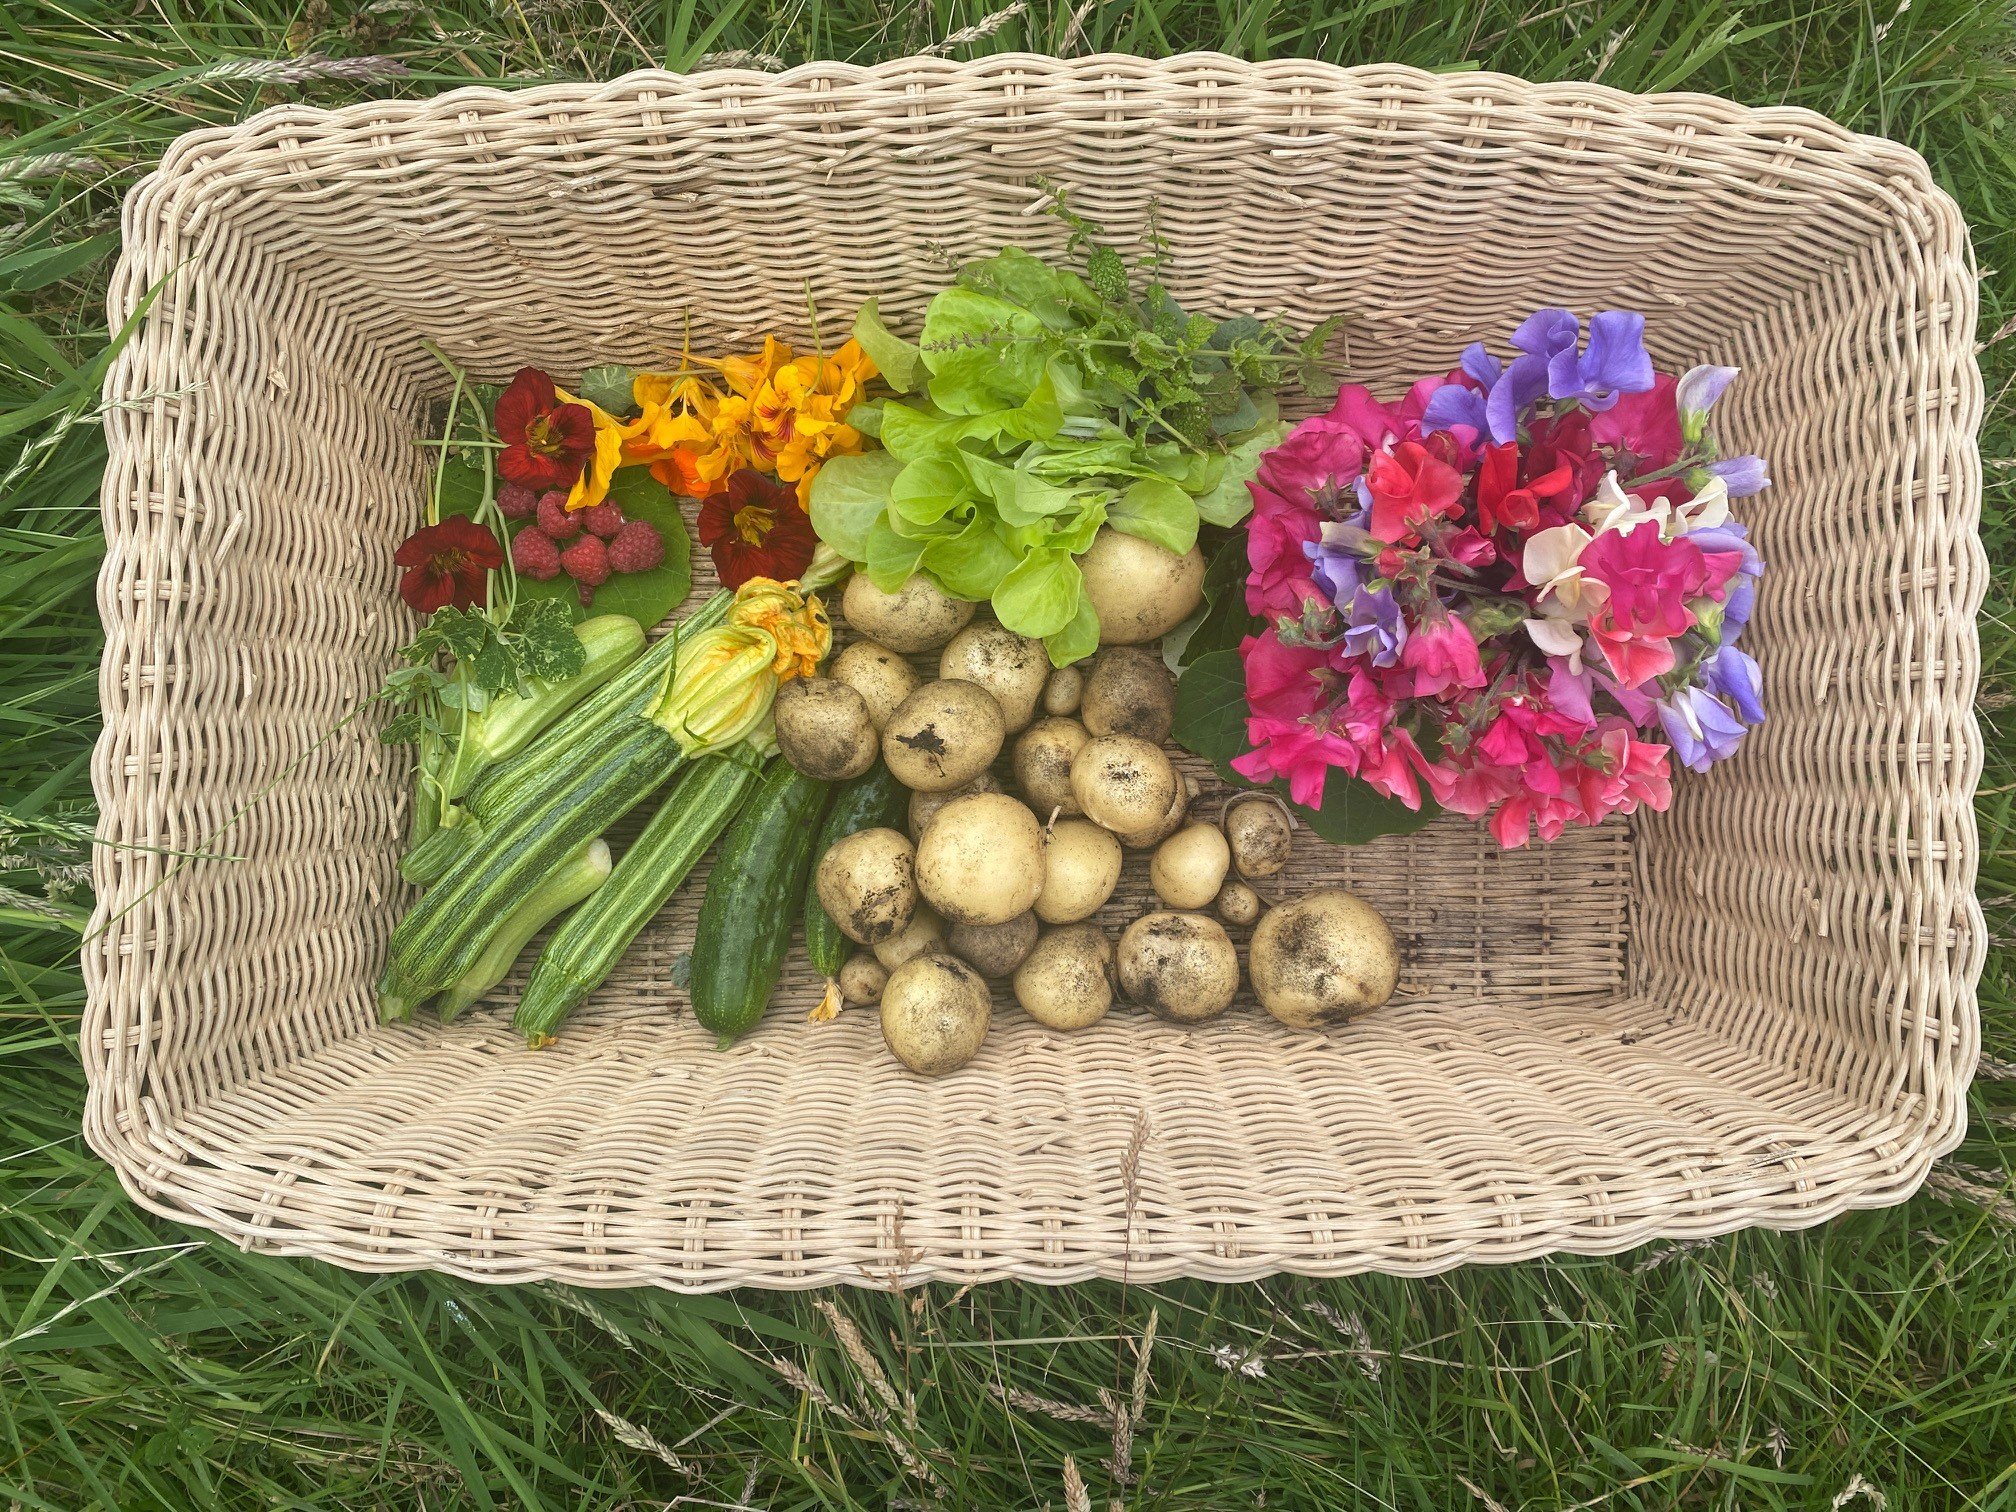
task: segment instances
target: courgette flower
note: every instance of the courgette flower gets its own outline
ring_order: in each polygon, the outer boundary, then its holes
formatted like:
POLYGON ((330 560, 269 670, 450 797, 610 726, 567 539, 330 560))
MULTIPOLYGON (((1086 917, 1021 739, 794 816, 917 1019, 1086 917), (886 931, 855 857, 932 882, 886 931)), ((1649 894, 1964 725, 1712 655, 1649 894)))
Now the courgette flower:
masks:
POLYGON ((780 682, 813 675, 832 648, 832 628, 823 604, 816 595, 801 592, 796 587, 765 577, 753 577, 742 585, 727 616, 728 624, 760 629, 772 637, 777 649, 772 669, 780 682))
POLYGON ((746 739, 763 739, 780 679, 773 667, 779 656, 777 639, 765 629, 726 623, 701 632, 680 648, 667 686, 649 711, 649 717, 674 737, 689 758, 722 751, 746 739))

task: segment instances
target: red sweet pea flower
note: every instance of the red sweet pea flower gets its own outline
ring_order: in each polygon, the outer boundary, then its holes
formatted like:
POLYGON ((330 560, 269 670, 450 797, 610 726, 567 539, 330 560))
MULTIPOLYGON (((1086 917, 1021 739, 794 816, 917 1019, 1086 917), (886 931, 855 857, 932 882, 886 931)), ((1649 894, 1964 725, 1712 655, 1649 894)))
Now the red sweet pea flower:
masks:
POLYGON ((709 497, 701 507, 697 523, 700 542, 709 549, 722 585, 736 589, 752 578, 765 577, 787 582, 799 578, 810 565, 818 541, 793 485, 745 467, 730 475, 725 490, 709 497))
POLYGON ((1559 497, 1559 507, 1545 512, 1548 525, 1563 523, 1593 492, 1610 465, 1596 450, 1588 412, 1575 408, 1553 417, 1535 417, 1529 424, 1529 443, 1524 454, 1524 469, 1528 479, 1542 478, 1565 466, 1570 474, 1568 486, 1559 497))
POLYGON ((462 515, 449 515, 438 524, 417 530, 395 551, 394 564, 408 569, 401 579, 399 591, 403 599, 419 613, 429 614, 447 605, 465 609, 484 601, 486 572, 501 567, 505 555, 491 528, 462 515))
POLYGON ((538 492, 571 489, 596 445, 593 413, 584 405, 561 403, 551 377, 534 367, 522 368, 498 399, 493 417, 504 448, 498 459, 498 472, 507 480, 538 492))
POLYGON ((1574 476, 1568 465, 1559 465, 1521 487, 1517 482, 1521 461, 1516 443, 1486 446, 1477 476, 1477 508, 1480 527, 1487 536, 1503 529, 1529 534, 1541 524, 1541 501, 1559 499, 1570 490, 1574 476))
POLYGON ((1431 517, 1453 517, 1459 513, 1464 480, 1457 468, 1431 454, 1422 443, 1408 441, 1373 457, 1365 479, 1372 498, 1370 533, 1386 542, 1399 542, 1413 530, 1414 522, 1431 517))

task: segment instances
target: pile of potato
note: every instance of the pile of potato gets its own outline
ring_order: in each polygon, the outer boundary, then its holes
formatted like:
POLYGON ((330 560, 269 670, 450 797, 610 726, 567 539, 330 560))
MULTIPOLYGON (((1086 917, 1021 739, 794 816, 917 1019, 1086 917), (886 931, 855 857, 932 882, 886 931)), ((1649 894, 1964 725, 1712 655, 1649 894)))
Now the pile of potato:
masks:
POLYGON ((1197 790, 1163 749, 1174 722, 1175 682, 1158 651, 1138 644, 1105 644, 1090 661, 1053 671, 1042 643, 973 617, 975 606, 947 598, 922 577, 887 595, 859 575, 846 588, 842 611, 855 635, 824 677, 787 683, 775 703, 781 753, 806 774, 835 781, 864 774, 879 758, 909 791, 908 835, 890 827, 864 830, 838 841, 816 864, 819 900, 847 936, 863 946, 838 977, 849 1003, 878 1003, 888 1046, 911 1069, 932 1076, 964 1066, 979 1050, 991 1022, 991 981, 1005 981, 1032 1018, 1061 1031, 1097 1023, 1120 993, 1167 1020, 1189 1024, 1213 1019, 1231 1006, 1240 985, 1240 958, 1225 925, 1252 929, 1247 962, 1257 998, 1282 1023, 1313 1028, 1383 1004, 1397 985, 1398 946, 1378 913, 1344 891, 1326 888, 1268 909, 1253 884, 1279 875, 1291 856, 1292 828, 1284 808, 1265 794, 1234 800, 1220 824, 1189 815, 1197 790), (1115 892, 1128 850, 1148 853, 1148 878, 1163 907, 1133 920, 1113 943, 1093 918, 1115 892), (925 682, 906 657, 938 650, 938 679, 925 682), (1003 791, 995 773, 1005 749, 1018 797, 1003 791))

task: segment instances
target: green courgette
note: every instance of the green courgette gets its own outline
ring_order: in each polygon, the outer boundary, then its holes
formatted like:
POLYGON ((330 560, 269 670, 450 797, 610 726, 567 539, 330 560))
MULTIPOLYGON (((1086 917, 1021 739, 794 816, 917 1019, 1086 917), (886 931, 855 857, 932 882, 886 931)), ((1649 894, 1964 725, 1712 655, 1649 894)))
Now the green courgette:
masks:
POLYGON ((546 787, 492 827, 479 848, 462 853, 441 880, 427 890, 393 930, 388 966, 378 986, 381 1015, 389 1020, 410 1017, 415 1008, 471 971, 486 944, 544 877, 662 785, 685 760, 679 741, 647 718, 635 717, 601 746, 576 750, 572 772, 554 771, 546 787))
POLYGON ((680 776, 635 842, 623 853, 607 883, 570 916, 543 947, 514 1016, 514 1025, 534 1048, 549 1041, 567 1014, 603 981, 641 929, 669 899, 761 779, 762 764, 746 746, 696 762, 680 776))
MULTIPOLYGON (((829 847, 856 831, 894 824, 908 797, 905 789, 879 761, 869 772, 844 784, 835 796, 812 850, 811 870, 815 871, 829 847)), ((806 952, 814 969, 825 979, 825 992, 812 1017, 819 1022, 832 1019, 842 1008, 837 976, 854 947, 822 905, 816 891, 816 879, 808 878, 803 905, 806 952)))
POLYGON ((713 870, 699 915, 691 958, 690 991, 696 1020, 725 1046, 759 1020, 775 987, 801 902, 830 785, 804 776, 779 759, 729 828, 713 870))
POLYGON ((493 935, 474 966, 450 987, 438 1008, 441 1020, 448 1021, 481 999, 499 983, 534 936, 557 915, 597 893, 609 880, 612 869, 611 851, 605 841, 596 838, 545 878, 510 915, 502 928, 493 935))

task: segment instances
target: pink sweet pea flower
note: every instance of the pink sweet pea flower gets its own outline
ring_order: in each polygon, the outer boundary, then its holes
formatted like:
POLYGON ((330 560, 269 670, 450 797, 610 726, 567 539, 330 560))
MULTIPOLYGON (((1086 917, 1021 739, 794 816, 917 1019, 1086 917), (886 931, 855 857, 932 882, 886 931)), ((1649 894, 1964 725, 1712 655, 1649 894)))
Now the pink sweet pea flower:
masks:
POLYGON ((1254 487, 1255 509, 1248 522, 1247 539, 1250 572, 1245 590, 1249 613, 1270 617, 1299 615, 1305 600, 1322 597, 1310 574, 1310 561, 1304 545, 1320 541, 1320 520, 1313 509, 1296 506, 1277 494, 1254 487))
POLYGON ((1677 380, 1670 375, 1658 374, 1649 390, 1621 394, 1611 407, 1591 416, 1590 435, 1596 443, 1623 454, 1617 468, 1626 477, 1663 470, 1679 460, 1684 444, 1677 399, 1677 380))
POLYGON ((1257 498, 1262 489, 1272 490, 1291 503, 1310 508, 1318 495, 1327 490, 1349 493, 1349 486, 1363 473, 1368 454, 1398 432, 1392 415, 1362 385, 1344 385, 1330 411, 1298 423, 1278 446, 1263 455, 1253 488, 1257 498))
POLYGON ((1596 646, 1622 686, 1634 690, 1671 670, 1677 660, 1668 637, 1640 633, 1618 624, 1612 611, 1606 606, 1590 619, 1590 630, 1596 646))
POLYGON ((1460 514, 1465 479, 1455 466, 1435 456, 1421 443, 1408 441, 1373 456, 1367 471, 1367 485, 1372 498, 1370 532, 1381 540, 1398 543, 1412 533, 1414 522, 1430 518, 1452 518, 1460 514))
POLYGON ((1444 697, 1454 690, 1483 688, 1486 682, 1476 641, 1466 622, 1441 610, 1432 610, 1411 633, 1401 652, 1400 668, 1412 674, 1412 696, 1417 697, 1444 697))
POLYGON ((1666 541, 1654 521, 1647 520, 1628 529, 1603 530, 1581 552, 1578 561, 1585 577, 1604 583, 1610 591, 1605 609, 1612 622, 1641 637, 1669 637, 1681 634, 1692 625, 1684 600, 1699 593, 1707 577, 1701 551, 1684 538, 1666 541))

